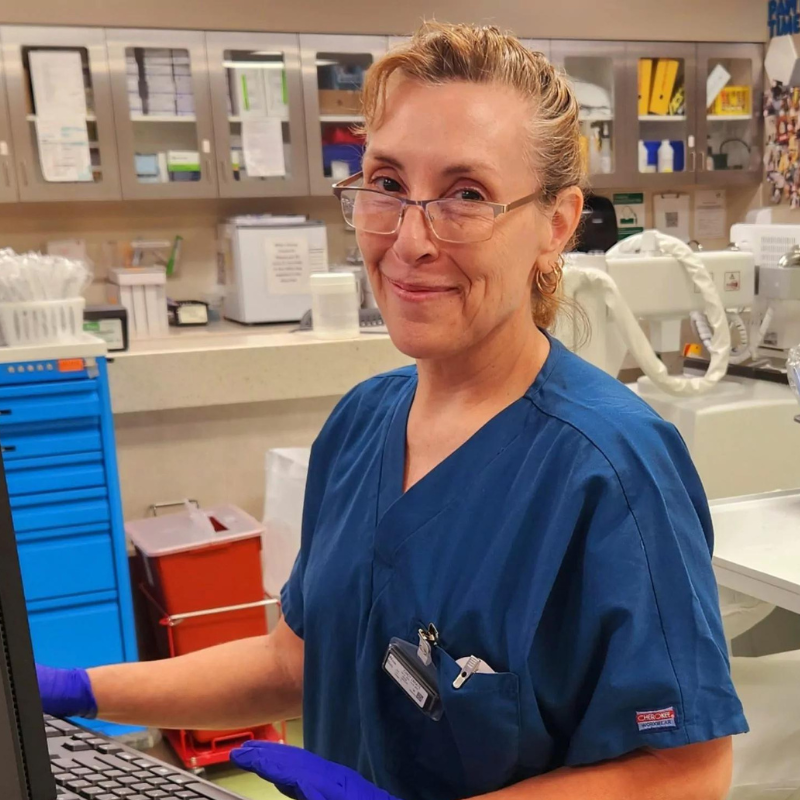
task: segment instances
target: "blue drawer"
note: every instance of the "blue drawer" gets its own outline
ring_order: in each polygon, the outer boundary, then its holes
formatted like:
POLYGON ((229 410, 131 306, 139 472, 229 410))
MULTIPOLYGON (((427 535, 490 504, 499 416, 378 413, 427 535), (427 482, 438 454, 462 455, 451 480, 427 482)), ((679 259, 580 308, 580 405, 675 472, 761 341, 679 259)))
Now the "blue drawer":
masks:
POLYGON ((9 494, 13 496, 19 495, 87 488, 106 485, 106 478, 104 464, 101 452, 13 460, 6 467, 6 477, 9 494))
POLYGON ((8 467, 11 462, 19 459, 98 451, 102 450, 102 440, 99 420, 92 418, 87 419, 61 420, 24 424, 17 424, 4 428, 0 432, 0 443, 2 447, 4 464, 8 467))
POLYGON ((105 593, 94 598, 86 597, 84 602, 67 606, 48 603, 29 604, 29 621, 35 658, 39 663, 62 668, 79 667, 88 668, 124 660, 124 654, 118 604, 115 593, 105 593))
POLYGON ((14 528, 17 533, 38 530, 103 523, 110 524, 110 512, 107 489, 103 487, 86 489, 15 496, 10 498, 14 528))
POLYGON ((101 410, 101 405, 96 382, 90 378, 66 383, 50 383, 0 387, 0 429, 4 430, 15 425, 36 422, 84 418, 99 417, 101 410))
POLYGON ((70 528, 32 534, 21 534, 17 536, 17 543, 26 601, 30 602, 61 597, 66 597, 116 589, 116 580, 112 542, 109 531, 101 526, 96 527, 88 526, 84 528, 70 528))

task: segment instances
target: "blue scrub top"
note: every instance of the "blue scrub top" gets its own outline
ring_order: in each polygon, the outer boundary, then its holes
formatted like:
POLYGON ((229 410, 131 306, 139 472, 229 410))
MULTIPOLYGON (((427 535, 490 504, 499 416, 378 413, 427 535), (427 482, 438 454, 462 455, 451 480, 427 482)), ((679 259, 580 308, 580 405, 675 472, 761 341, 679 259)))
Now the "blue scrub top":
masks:
POLYGON ((306 748, 351 768, 402 800, 448 800, 483 794, 560 767, 594 763, 638 749, 677 747, 748 730, 731 678, 711 563, 712 525, 702 485, 679 433, 625 387, 550 339, 550 355, 530 389, 403 495, 407 419, 418 379, 414 367, 383 375, 359 385, 338 404, 312 449, 305 503, 301 552, 281 598, 287 623, 305 642, 304 719, 306 748), (431 623, 439 629, 441 645, 433 653, 445 713, 438 723, 424 715, 382 669, 383 656, 393 636, 418 644, 417 630, 431 623), (476 674, 455 691, 456 660, 472 654, 484 660, 497 674, 476 674))

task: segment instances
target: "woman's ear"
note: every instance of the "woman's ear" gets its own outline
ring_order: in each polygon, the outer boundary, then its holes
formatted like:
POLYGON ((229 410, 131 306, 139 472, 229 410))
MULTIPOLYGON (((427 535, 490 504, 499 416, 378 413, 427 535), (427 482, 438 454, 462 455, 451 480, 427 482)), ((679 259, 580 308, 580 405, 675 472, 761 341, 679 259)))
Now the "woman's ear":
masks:
POLYGON ((544 272, 550 271, 556 263, 558 257, 568 245, 580 224, 584 203, 584 196, 580 188, 573 186, 563 190, 558 196, 551 211, 550 222, 551 235, 549 245, 540 255, 537 266, 544 272))

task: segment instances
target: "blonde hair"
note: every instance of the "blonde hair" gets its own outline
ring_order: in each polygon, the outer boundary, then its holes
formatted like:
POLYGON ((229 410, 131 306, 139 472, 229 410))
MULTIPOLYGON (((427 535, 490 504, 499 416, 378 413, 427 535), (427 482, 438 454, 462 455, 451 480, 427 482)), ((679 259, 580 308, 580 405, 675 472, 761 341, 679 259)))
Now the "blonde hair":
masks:
MULTIPOLYGON (((526 157, 540 184, 541 205, 551 207, 562 190, 574 186, 585 189, 586 181, 580 144, 579 104, 564 74, 552 66, 542 54, 530 51, 516 38, 492 27, 426 22, 417 30, 409 41, 392 49, 368 70, 363 87, 362 104, 365 121, 363 133, 379 127, 383 117, 390 78, 396 74, 428 84, 462 81, 477 83, 496 83, 514 88, 529 101, 531 112, 529 124, 530 144, 526 157)), ((551 327, 561 304, 560 293, 545 294, 533 287, 533 314, 536 324, 542 327, 551 327)))

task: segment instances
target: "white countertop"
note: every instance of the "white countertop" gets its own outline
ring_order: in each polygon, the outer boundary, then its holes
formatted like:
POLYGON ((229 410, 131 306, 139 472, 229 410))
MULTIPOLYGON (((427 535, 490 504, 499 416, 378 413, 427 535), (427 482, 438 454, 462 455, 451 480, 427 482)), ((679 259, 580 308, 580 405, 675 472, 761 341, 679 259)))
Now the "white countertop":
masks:
POLYGON ((107 346, 104 341, 90 334, 84 333, 77 340, 64 343, 47 343, 25 346, 0 346, 0 363, 7 364, 36 361, 48 361, 77 358, 89 358, 103 356, 107 354, 107 346))
POLYGON ((399 353, 386 334, 364 333, 355 340, 320 340, 311 332, 295 332, 296 324, 246 326, 221 320, 202 327, 172 328, 166 338, 132 341, 128 352, 109 354, 112 403, 114 414, 342 395, 356 384, 376 374, 409 364, 412 360, 399 353))
POLYGON ((747 496, 725 500, 712 501, 710 505, 715 531, 715 550, 713 562, 719 584, 800 614, 800 490, 747 496))

